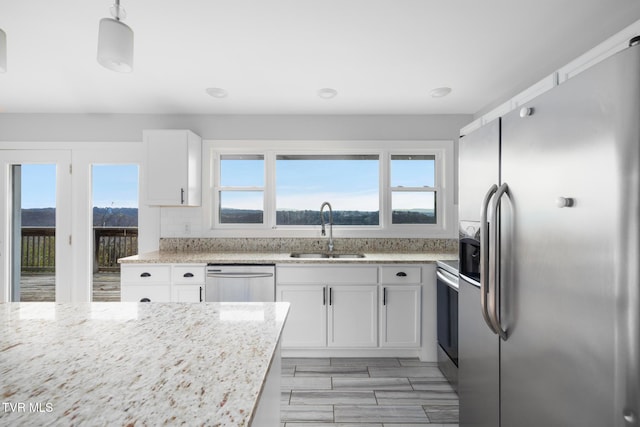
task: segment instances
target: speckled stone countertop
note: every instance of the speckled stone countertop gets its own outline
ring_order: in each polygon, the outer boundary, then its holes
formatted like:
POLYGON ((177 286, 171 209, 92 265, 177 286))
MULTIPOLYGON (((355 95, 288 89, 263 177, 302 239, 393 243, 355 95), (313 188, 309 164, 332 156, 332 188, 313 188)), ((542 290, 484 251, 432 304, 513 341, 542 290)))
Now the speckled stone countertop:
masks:
POLYGON ((2 398, 0 425, 112 425, 149 426, 166 425, 248 426, 253 415, 288 311, 288 303, 204 303, 198 304, 112 303, 57 304, 53 303, 0 303, 2 319, 0 337, 0 387, 2 398))
POLYGON ((179 252, 155 251, 119 259, 119 263, 183 263, 187 264, 192 263, 198 264, 203 263, 226 264, 259 264, 324 263, 337 264, 341 263, 358 264, 372 264, 395 263, 401 264, 424 263, 433 263, 439 260, 458 260, 458 254, 449 252, 417 253, 365 253, 363 258, 292 258, 289 253, 239 252, 179 252))

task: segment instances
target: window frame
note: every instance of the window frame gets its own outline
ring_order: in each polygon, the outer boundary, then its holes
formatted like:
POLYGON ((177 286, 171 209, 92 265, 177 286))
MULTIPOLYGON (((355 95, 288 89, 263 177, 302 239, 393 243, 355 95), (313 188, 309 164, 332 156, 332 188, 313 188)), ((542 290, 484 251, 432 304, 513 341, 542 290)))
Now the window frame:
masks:
POLYGON ((254 152, 243 152, 241 153, 218 153, 214 169, 216 172, 213 177, 213 188, 214 194, 213 198, 216 204, 216 208, 212 213, 212 223, 222 228, 226 227, 231 228, 236 228, 240 226, 244 227, 263 228, 266 222, 266 216, 267 212, 266 208, 267 180, 267 161, 264 153, 254 152), (233 192, 262 192, 263 196, 263 201, 262 205, 263 213, 263 223, 224 223, 220 222, 220 199, 219 194, 224 191, 233 192), (220 163, 223 156, 233 155, 235 154, 242 156, 261 156, 263 161, 263 186, 222 186, 221 181, 221 170, 220 163))
POLYGON ((388 207, 387 211, 390 229, 396 227, 400 229, 410 227, 414 227, 421 228, 427 226, 437 225, 440 220, 440 212, 438 206, 443 202, 442 197, 442 185, 443 178, 438 170, 441 166, 443 158, 439 157, 440 154, 423 152, 417 153, 413 150, 407 150, 403 151, 395 150, 389 150, 387 163, 389 175, 389 180, 384 190, 388 192, 388 207), (392 198, 394 192, 414 192, 435 193, 434 201, 436 209, 436 224, 392 224, 393 211, 392 198), (391 185, 391 162, 393 156, 423 155, 421 154, 434 155, 434 187, 400 187, 391 185))
POLYGON ((379 160, 379 226, 334 226, 334 237, 445 237, 452 238, 456 236, 457 214, 453 200, 454 174, 454 157, 453 140, 388 141, 325 141, 311 140, 291 141, 237 140, 231 141, 211 140, 204 142, 204 181, 209 183, 203 189, 203 237, 320 237, 320 225, 276 225, 276 158, 280 155, 377 155, 379 160), (219 162, 222 155, 264 155, 264 215, 262 224, 220 223, 218 219, 220 182, 219 162), (392 224, 391 185, 391 155, 435 155, 435 186, 427 190, 436 192, 436 224, 392 224))

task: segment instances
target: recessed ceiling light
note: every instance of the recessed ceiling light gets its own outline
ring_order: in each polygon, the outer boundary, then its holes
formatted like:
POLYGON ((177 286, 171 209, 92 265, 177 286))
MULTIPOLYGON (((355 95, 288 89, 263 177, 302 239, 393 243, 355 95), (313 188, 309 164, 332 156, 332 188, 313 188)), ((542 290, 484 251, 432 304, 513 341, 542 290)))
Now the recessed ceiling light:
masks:
POLYGON ((331 99, 337 96, 338 92, 334 89, 330 88, 323 88, 319 90, 318 90, 317 94, 320 98, 325 99, 331 99))
POLYGON ((211 87, 213 88, 208 88, 206 89, 206 93, 213 97, 218 98, 225 98, 228 96, 228 92, 225 90, 221 88, 211 87))
POLYGON ((438 88, 432 89, 430 92, 431 97, 438 98, 446 96, 451 93, 452 89, 449 87, 440 87, 438 88))

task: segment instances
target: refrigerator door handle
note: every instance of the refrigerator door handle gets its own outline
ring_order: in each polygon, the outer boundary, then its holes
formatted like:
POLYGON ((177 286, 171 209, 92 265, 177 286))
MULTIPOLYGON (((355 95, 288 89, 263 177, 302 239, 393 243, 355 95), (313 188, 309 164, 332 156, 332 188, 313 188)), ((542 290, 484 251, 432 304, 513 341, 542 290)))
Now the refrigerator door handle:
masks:
POLYGON ((500 321, 499 310, 498 284, 499 280, 499 260, 498 247, 499 237, 498 217, 501 199, 504 195, 508 193, 508 185, 504 182, 496 192, 494 198, 494 204, 492 210, 492 218, 493 228, 489 238, 489 281, 488 279, 489 287, 488 292, 490 295, 488 306, 488 314, 495 331, 503 340, 507 340, 507 333, 503 329, 500 321))
POLYGON ((481 311, 485 322, 492 332, 498 333, 489 316, 487 301, 487 296, 489 289, 488 283, 489 263, 489 246, 490 248, 489 235, 488 210, 491 199, 498 189, 497 185, 493 184, 489 189, 485 195, 482 203, 481 212, 480 241, 480 284, 481 306, 481 311))

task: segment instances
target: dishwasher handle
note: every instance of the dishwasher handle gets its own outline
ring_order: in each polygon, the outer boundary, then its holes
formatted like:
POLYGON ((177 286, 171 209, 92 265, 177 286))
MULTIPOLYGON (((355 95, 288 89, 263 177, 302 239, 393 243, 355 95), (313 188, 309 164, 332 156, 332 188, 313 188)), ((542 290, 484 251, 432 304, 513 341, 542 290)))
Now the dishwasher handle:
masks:
POLYGON ((215 278, 235 278, 239 279, 250 278, 259 278, 274 277, 273 273, 244 273, 240 272, 236 273, 212 272, 208 272, 206 277, 215 278))

